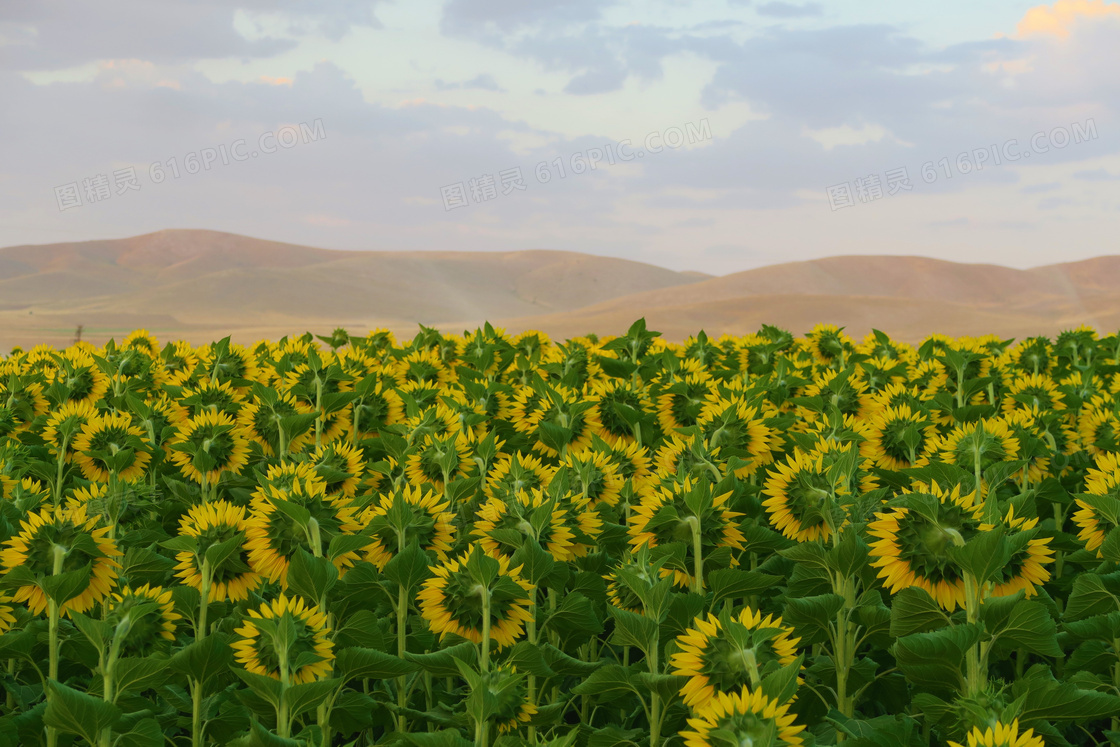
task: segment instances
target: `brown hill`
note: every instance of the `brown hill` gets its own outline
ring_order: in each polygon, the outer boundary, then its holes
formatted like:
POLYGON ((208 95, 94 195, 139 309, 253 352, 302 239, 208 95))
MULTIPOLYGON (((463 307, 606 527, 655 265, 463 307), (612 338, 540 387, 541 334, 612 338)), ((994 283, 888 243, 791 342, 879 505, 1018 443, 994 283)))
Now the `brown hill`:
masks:
POLYGON ((127 239, 0 248, 0 348, 41 342, 66 343, 80 323, 88 339, 100 341, 143 326, 158 334, 200 340, 250 329, 276 336, 309 328, 389 326, 409 332, 419 323, 451 325, 469 319, 496 319, 566 312, 621 296, 690 283, 709 276, 696 273, 685 274, 638 262, 568 252, 530 251, 499 253, 441 252, 354 252, 317 249, 210 231, 170 230, 127 239))
POLYGON ((783 264, 717 277, 695 272, 678 272, 627 260, 560 251, 482 252, 353 252, 325 250, 210 231, 168 230, 133 238, 0 249, 0 349, 44 343, 65 345, 82 323, 85 338, 100 342, 144 326, 164 340, 181 337, 198 343, 230 334, 242 341, 342 326, 354 331, 386 326, 407 337, 422 323, 457 332, 489 320, 511 331, 537 327, 560 339, 592 331, 602 334, 621 333, 640 315, 671 339, 682 339, 704 328, 710 335, 743 334, 769 322, 802 334, 821 321, 843 325, 859 337, 874 327, 903 339, 917 340, 934 331, 955 335, 994 333, 1010 337, 1055 333, 1085 322, 1107 331, 1120 327, 1120 257, 1105 257, 1026 270, 903 256, 846 256, 783 264))

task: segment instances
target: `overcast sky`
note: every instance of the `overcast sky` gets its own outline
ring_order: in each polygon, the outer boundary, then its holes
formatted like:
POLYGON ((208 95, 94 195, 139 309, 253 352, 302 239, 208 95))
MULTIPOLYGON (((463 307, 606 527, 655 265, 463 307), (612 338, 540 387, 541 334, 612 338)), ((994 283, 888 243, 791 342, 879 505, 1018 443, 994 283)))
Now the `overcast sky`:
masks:
POLYGON ((0 3, 0 246, 129 236, 167 228, 207 228, 329 248, 411 250, 569 249, 721 274, 772 263, 839 254, 912 254, 1028 267, 1115 252, 1120 219, 1120 2, 1076 0, 1041 5, 1013 0, 783 2, 779 0, 396 0, 157 0, 31 0, 0 3))

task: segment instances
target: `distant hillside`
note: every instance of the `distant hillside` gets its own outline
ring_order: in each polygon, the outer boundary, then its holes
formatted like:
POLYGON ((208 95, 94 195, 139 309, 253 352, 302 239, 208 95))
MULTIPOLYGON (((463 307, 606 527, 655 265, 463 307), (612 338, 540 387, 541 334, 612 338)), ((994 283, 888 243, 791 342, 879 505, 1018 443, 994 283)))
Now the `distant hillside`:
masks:
POLYGON ((358 252, 326 250, 203 230, 168 230, 125 239, 0 248, 0 349, 44 343, 65 345, 81 323, 85 338, 99 343, 144 326, 164 340, 181 337, 198 343, 230 334, 244 341, 343 326, 355 332, 386 326, 407 337, 421 323, 459 332, 488 320, 512 332, 537 327, 560 339, 588 332, 620 333, 640 315, 671 339, 682 339, 704 328, 710 335, 743 334, 769 322, 802 334, 820 321, 842 325, 857 337, 876 327, 902 339, 917 340, 934 331, 955 335, 994 333, 1009 337, 1050 334, 1084 323, 1106 330, 1120 329, 1120 257, 1111 256, 1026 270, 899 256, 846 256, 778 265, 717 277, 689 271, 679 272, 628 260, 561 251, 481 252, 358 252))

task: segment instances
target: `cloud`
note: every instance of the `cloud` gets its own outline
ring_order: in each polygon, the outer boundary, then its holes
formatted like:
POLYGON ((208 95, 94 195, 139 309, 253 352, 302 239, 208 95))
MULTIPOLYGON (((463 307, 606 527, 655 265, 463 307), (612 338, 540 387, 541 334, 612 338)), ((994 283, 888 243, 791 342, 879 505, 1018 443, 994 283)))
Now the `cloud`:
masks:
POLYGON ((823 14, 823 7, 818 3, 808 3, 800 5, 786 2, 774 1, 758 6, 757 11, 760 15, 784 19, 814 16, 819 16, 823 14))
POLYGON ((1120 174, 1113 174, 1102 168, 1086 170, 1074 172, 1073 178, 1088 181, 1107 181, 1120 180, 1120 174))
POLYGON ((298 36, 321 35, 336 41, 356 26, 379 26, 372 10, 381 0, 347 0, 318 6, 298 0, 239 0, 235 5, 221 0, 166 0, 156 3, 141 0, 117 0, 95 4, 80 0, 57 0, 49 3, 0 3, 0 25, 20 32, 15 44, 0 45, 6 68, 17 70, 57 70, 105 59, 137 58, 161 65, 231 57, 252 58, 271 57, 296 48, 298 36), (253 29, 249 36, 237 28, 240 22, 253 29))
POLYGON ((435 79, 434 84, 437 90, 444 91, 449 90, 472 89, 476 89, 500 92, 505 91, 497 83, 493 76, 489 74, 482 73, 469 80, 461 82, 446 82, 439 78, 435 79))
POLYGON ((1058 182, 1046 183, 1026 186, 1022 187, 1019 191, 1024 194, 1035 194, 1055 191, 1061 188, 1061 184, 1058 182))
POLYGON ((1107 3, 1103 0, 1059 0, 1052 5, 1042 5, 1029 9, 1017 26, 1018 36, 1026 36, 1040 34, 1050 35, 1064 39, 1069 37, 1074 26, 1087 19, 1098 19, 1104 17, 1120 18, 1120 3, 1111 2, 1107 3))

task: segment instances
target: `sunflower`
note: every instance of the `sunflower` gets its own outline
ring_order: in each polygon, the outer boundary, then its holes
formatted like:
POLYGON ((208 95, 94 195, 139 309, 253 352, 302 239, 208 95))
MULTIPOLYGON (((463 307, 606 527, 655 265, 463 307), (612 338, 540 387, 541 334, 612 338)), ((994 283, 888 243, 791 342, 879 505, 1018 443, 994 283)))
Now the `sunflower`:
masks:
POLYGON ((1003 395, 1002 404, 1002 411, 1006 415, 1018 410, 1037 411, 1046 411, 1064 408, 1065 405, 1057 385, 1050 377, 1042 374, 1025 374, 1012 379, 1003 395))
POLYGON ((1107 536, 1117 525, 1115 518, 1120 512, 1120 454, 1109 452, 1101 452, 1096 456, 1094 468, 1088 470, 1086 476, 1086 495, 1076 498, 1078 509, 1073 515, 1073 521, 1079 528, 1078 538, 1089 552, 1095 552, 1098 558, 1103 557, 1100 549, 1107 536))
POLYGON ((204 411, 182 424, 170 445, 172 452, 171 459, 185 476, 198 483, 217 484, 223 473, 237 473, 248 463, 249 453, 248 442, 232 417, 222 412, 204 411))
MULTIPOLYGON (((203 578, 199 558, 212 546, 229 541, 238 535, 247 532, 248 526, 244 507, 232 505, 223 499, 194 506, 180 519, 179 535, 197 538, 198 554, 187 551, 177 553, 176 575, 188 586, 201 591, 203 578)), ((231 601, 237 602, 246 600, 261 584, 264 579, 249 566, 248 552, 244 544, 211 570, 211 582, 207 602, 231 601)))
POLYGON ((165 641, 175 641, 176 622, 183 617, 175 612, 171 591, 158 586, 153 587, 146 584, 137 588, 125 588, 113 594, 108 604, 108 621, 119 630, 121 623, 127 620, 127 631, 121 643, 121 653, 127 655, 146 655, 155 648, 166 646, 165 641), (153 609, 137 614, 137 608, 152 605, 153 609))
POLYGON ((795 714, 788 714, 789 704, 782 705, 776 700, 768 698, 761 690, 751 691, 745 688, 737 694, 718 693, 708 705, 696 711, 688 723, 692 730, 679 732, 686 747, 716 747, 727 744, 738 745, 802 745, 802 739, 799 734, 805 727, 795 723, 795 714))
POLYGON ((426 581, 418 596, 422 615, 433 632, 440 635, 441 640, 449 633, 479 644, 482 639, 485 594, 489 597, 490 639, 499 649, 509 647, 524 633, 524 625, 531 618, 530 603, 534 587, 519 575, 519 568, 509 569, 509 560, 502 556, 496 559, 474 552, 432 567, 433 576, 426 581))
POLYGON ((144 353, 151 358, 155 358, 159 356, 159 349, 158 342, 146 329, 138 329, 130 333, 121 344, 121 349, 127 349, 138 350, 144 353))
POLYGON ((506 665, 495 668, 483 675, 482 686, 490 693, 493 700, 493 709, 491 717, 499 734, 507 734, 516 730, 531 720, 538 710, 536 706, 529 702, 527 689, 524 684, 525 676, 517 672, 516 667, 506 665))
POLYGON ((766 424, 764 416, 757 407, 750 406, 741 395, 730 398, 712 394, 698 420, 698 424, 709 448, 718 450, 724 459, 738 457, 746 461, 746 465, 735 470, 735 475, 743 480, 761 468, 773 462, 776 451, 780 448, 781 440, 778 434, 766 424))
MULTIPOLYGON (((247 523, 245 547, 248 551, 248 561, 253 570, 273 583, 279 581, 283 588, 287 589, 287 575, 291 557, 299 547, 313 554, 319 554, 328 547, 331 539, 340 534, 357 534, 362 528, 355 515, 357 509, 347 501, 326 496, 322 482, 296 480, 290 489, 267 488, 263 497, 253 498, 247 523), (279 501, 285 501, 305 510, 310 516, 306 526, 278 508, 279 501), (314 546, 317 534, 319 547, 314 546)), ((358 560, 358 552, 345 552, 334 558, 333 562, 341 575, 358 560)))
POLYGON ((846 416, 850 415, 859 418, 866 416, 873 408, 872 392, 867 383, 854 376, 843 376, 840 372, 828 370, 815 377, 802 393, 803 398, 819 398, 819 402, 828 410, 822 410, 817 406, 799 406, 797 411, 804 420, 811 423, 822 417, 824 412, 834 409, 846 416))
POLYGON ((1120 452, 1120 419, 1114 407, 1101 404, 1093 404, 1081 410, 1078 420, 1078 433, 1081 446, 1089 455, 1094 456, 1104 452, 1120 452))
MULTIPOLYGON (((1025 547, 1014 552, 1008 562, 1001 570, 1001 574, 993 583, 990 593, 992 597, 1010 596, 1022 590, 1028 599, 1037 593, 1036 589, 1050 580, 1051 574, 1044 566, 1054 562, 1055 551, 1049 547, 1051 537, 1034 537, 1029 539, 1025 547)), ((1038 518, 1015 517, 1012 505, 1004 518, 1003 525, 1012 533, 1034 530, 1038 523, 1038 518)), ((994 527, 988 524, 980 524, 980 531, 991 531, 994 527)))
POLYGON ((231 418, 236 418, 241 409, 245 404, 245 396, 228 382, 217 382, 207 379, 200 382, 192 389, 184 389, 179 399, 179 404, 186 408, 189 416, 192 419, 205 412, 215 412, 227 415, 231 418))
POLYGON ((407 485, 396 489, 365 510, 361 517, 361 522, 374 540, 364 551, 362 558, 382 570, 391 558, 415 540, 423 550, 435 553, 440 562, 446 561, 454 540, 456 529, 454 522, 455 515, 450 510, 450 505, 442 495, 424 487, 407 485))
POLYGON ((314 465, 316 472, 324 480, 325 492, 328 496, 341 496, 352 498, 356 493, 358 485, 365 470, 365 462, 361 448, 344 442, 335 441, 323 444, 309 456, 309 462, 314 465))
MULTIPOLYGON (((999 721, 993 726, 989 726, 986 730, 979 726, 975 727, 967 734, 967 747, 1045 747, 1045 741, 1030 729, 1021 732, 1017 718, 1009 725, 999 721)), ((965 747, 959 743, 949 740, 948 747, 965 747)))
POLYGON ((588 388, 590 398, 594 401, 600 427, 598 435, 610 444, 625 443, 632 443, 636 441, 634 426, 624 418, 622 413, 627 412, 640 415, 653 412, 654 408, 644 386, 638 386, 627 379, 611 379, 606 381, 592 381, 588 388))
POLYGON ((744 514, 728 509, 726 504, 732 493, 714 494, 714 484, 705 480, 695 482, 687 476, 683 482, 662 486, 642 498, 641 503, 632 508, 628 532, 630 536, 629 543, 636 548, 647 546, 651 548, 675 542, 686 543, 686 568, 663 568, 662 577, 673 576, 677 586, 688 587, 693 581, 692 571, 695 560, 694 529, 699 529, 701 552, 705 555, 718 548, 744 549, 745 538, 735 520, 744 514))
MULTIPOLYGON (((922 588, 949 612, 965 605, 965 588, 963 572, 952 558, 949 549, 955 545, 963 544, 979 533, 992 530, 993 525, 982 523, 983 508, 976 500, 974 492, 962 496, 959 484, 949 492, 934 482, 927 486, 918 483, 921 492, 903 493, 903 504, 877 514, 868 527, 868 533, 877 540, 871 544, 872 567, 879 568, 878 575, 892 594, 909 587, 922 588), (912 510, 912 505, 919 505, 921 510, 912 510)), ((1031 539, 1015 552, 992 584, 991 596, 1006 596, 1022 590, 1028 598, 1036 593, 1036 588, 1049 579, 1051 574, 1042 566, 1053 561, 1048 537, 1031 539)), ((1038 520, 1025 521, 1015 517, 1012 509, 1005 517, 1003 525, 1013 533, 1032 529, 1038 520)))
POLYGON ((828 366, 836 362, 842 362, 853 351, 855 343, 841 328, 831 324, 817 324, 806 337, 805 342, 818 363, 828 366))
POLYGON ((965 588, 962 574, 949 557, 948 549, 957 542, 966 540, 978 531, 982 509, 974 503, 974 493, 962 496, 959 484, 947 493, 935 482, 929 485, 929 493, 909 494, 912 501, 916 495, 933 497, 928 503, 937 511, 936 522, 922 513, 913 512, 905 505, 875 514, 875 520, 868 524, 868 534, 878 540, 871 543, 872 567, 879 568, 878 575, 892 594, 912 586, 922 588, 944 608, 950 611, 965 605, 965 588))
POLYGON ((151 458, 148 445, 144 440, 145 433, 133 423, 130 414, 118 412, 102 414, 89 418, 81 428, 73 443, 74 458, 86 479, 98 482, 108 482, 114 471, 118 478, 125 481, 131 481, 141 478, 151 458))
POLYGON ((639 445, 635 443, 629 444, 620 444, 612 446, 601 440, 593 441, 592 449, 605 454, 619 476, 624 481, 629 481, 635 490, 640 490, 653 481, 653 473, 651 469, 651 460, 649 447, 639 445))
POLYGON ((98 413, 96 408, 87 401, 69 401, 64 403, 52 412, 45 425, 42 437, 48 443, 51 454, 57 457, 60 450, 64 450, 64 459, 68 464, 72 459, 75 453, 73 446, 74 437, 79 433, 83 426, 90 422, 98 413))
POLYGON ((449 369, 437 350, 416 350, 408 354, 396 363, 396 374, 405 382, 410 382, 432 384, 439 386, 449 383, 455 374, 449 369))
POLYGON ((798 542, 826 541, 841 527, 833 525, 832 513, 836 506, 836 497, 848 491, 839 481, 842 477, 830 478, 824 454, 818 453, 807 453, 797 450, 768 474, 763 493, 767 497, 762 503, 773 526, 785 536, 798 542))
POLYGON ((109 378, 101 370, 89 353, 72 347, 62 353, 58 369, 54 374, 54 381, 60 382, 67 387, 68 393, 67 397, 69 402, 78 402, 95 405, 109 388, 109 378))
POLYGON ((548 457, 558 457, 561 449, 580 449, 591 445, 594 436, 604 436, 596 402, 563 385, 548 388, 542 393, 524 389, 518 394, 513 407, 513 427, 533 440, 535 450, 548 457))
POLYGON ((527 491, 523 490, 509 496, 506 500, 491 497, 478 510, 472 534, 479 539, 479 546, 491 557, 509 559, 527 537, 535 540, 558 561, 567 561, 575 556, 576 534, 571 527, 566 507, 557 499, 538 490, 527 491))
POLYGON ((75 488, 66 499, 66 507, 72 509, 85 505, 88 515, 101 515, 105 513, 105 503, 108 496, 109 486, 105 483, 92 483, 85 487, 75 488))
POLYGON ((252 494, 253 498, 267 499, 271 488, 283 491, 291 491, 297 482, 306 484, 299 487, 307 487, 306 483, 316 484, 315 491, 326 494, 326 482, 318 473, 313 463, 306 461, 299 462, 286 462, 279 464, 269 465, 263 477, 259 477, 257 487, 252 494))
POLYGON ((557 471, 557 468, 542 464, 541 458, 518 452, 501 456, 488 472, 484 485, 484 495, 490 499, 506 499, 515 495, 520 491, 547 488, 557 471))
POLYGON ((4 634, 11 630, 17 621, 15 614, 15 601, 12 597, 5 593, 0 593, 0 634, 4 634))
POLYGON ((704 709, 720 693, 731 693, 757 686, 763 676, 797 661, 796 646, 800 640, 791 626, 784 625, 781 618, 768 615, 764 618, 759 611, 745 608, 738 617, 708 615, 707 620, 697 617, 692 626, 676 639, 680 651, 671 657, 672 674, 690 678, 680 691, 686 705, 695 710, 704 709))
MULTIPOLYGON (((220 384, 228 384, 240 381, 256 381, 260 377, 255 355, 243 346, 224 341, 217 344, 203 346, 197 351, 200 361, 201 368, 207 379, 220 384)), ((239 387, 239 391, 247 391, 246 387, 239 387)))
POLYGON ((406 476, 415 484, 430 484, 437 490, 443 491, 446 481, 465 475, 470 465, 471 444, 466 436, 460 433, 454 433, 446 436, 428 435, 416 446, 416 450, 407 456, 405 464, 406 476))
POLYGON ((363 394, 354 402, 351 417, 352 424, 359 438, 372 438, 378 435, 379 431, 386 426, 402 422, 404 418, 404 409, 402 400, 393 387, 378 380, 371 390, 363 394))
POLYGON ((868 439, 861 444, 861 452, 864 457, 872 460, 875 466, 894 471, 923 466, 928 463, 929 448, 935 444, 938 435, 936 426, 922 409, 913 409, 908 405, 902 404, 877 411, 869 418, 868 439))
POLYGON ((601 504, 612 506, 617 505, 624 482, 617 469, 607 453, 591 449, 568 450, 560 464, 558 474, 563 474, 567 479, 567 484, 577 504, 593 509, 601 504))
POLYGON ((177 341, 166 348, 160 356, 163 362, 164 377, 167 383, 174 386, 181 386, 187 384, 193 377, 200 360, 196 351, 189 343, 182 341, 177 341))
POLYGON ((976 421, 959 425, 945 436, 939 447, 941 459, 945 462, 958 465, 967 470, 981 473, 993 464, 1016 459, 1020 451, 1020 443, 1006 422, 1001 418, 976 421))
MULTIPOLYGON (((266 456, 276 456, 281 449, 281 425, 284 419, 307 413, 307 406, 299 403, 289 392, 275 392, 275 401, 259 399, 244 405, 237 414, 237 422, 243 435, 250 441, 258 444, 266 456)), ((299 453, 308 440, 313 437, 313 431, 305 431, 293 437, 289 436, 284 446, 288 455, 299 453)))
POLYGON ((42 504, 49 502, 51 497, 50 492, 41 481, 26 477, 18 479, 0 476, 0 497, 15 504, 22 511, 30 511, 38 509, 42 504))
POLYGON ((235 631, 238 637, 232 645, 236 660, 249 672, 283 681, 287 677, 287 684, 304 684, 330 676, 334 661, 333 644, 327 617, 317 606, 307 604, 301 597, 288 597, 282 592, 277 599, 250 610, 242 625, 235 631))
POLYGON ((7 385, 0 383, 0 406, 7 409, 14 421, 16 431, 28 430, 35 419, 47 413, 49 409, 49 404, 44 394, 43 385, 39 381, 19 380, 10 380, 7 385))
MULTIPOLYGON (((29 514, 20 524, 19 534, 4 542, 6 546, 0 553, 0 561, 7 570, 23 566, 38 580, 55 574, 57 562, 59 572, 64 573, 88 567, 90 575, 81 591, 61 605, 60 613, 85 612, 107 597, 116 582, 119 562, 115 559, 123 555, 109 536, 110 527, 97 528, 97 518, 88 518, 84 504, 73 508, 56 507, 29 514)), ((32 613, 38 615, 48 607, 48 599, 39 582, 19 587, 13 597, 14 601, 27 603, 32 613)))

